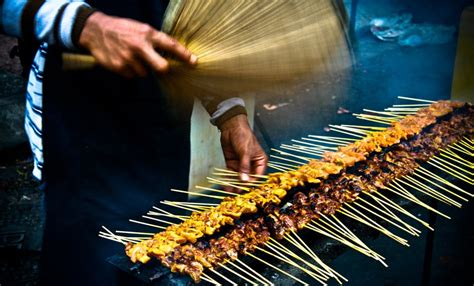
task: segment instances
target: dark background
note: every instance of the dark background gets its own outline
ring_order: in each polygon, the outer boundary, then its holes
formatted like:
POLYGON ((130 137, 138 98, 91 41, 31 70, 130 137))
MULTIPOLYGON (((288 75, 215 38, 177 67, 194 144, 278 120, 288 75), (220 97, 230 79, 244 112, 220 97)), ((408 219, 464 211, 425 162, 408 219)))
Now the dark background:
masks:
MULTIPOLYGON (((278 91, 271 97, 257 97, 255 129, 259 140, 267 151, 271 148, 309 134, 323 134, 327 125, 354 122, 351 114, 338 114, 337 110, 341 107, 357 113, 366 108, 380 110, 392 104, 401 103, 397 96, 405 96, 432 99, 446 99, 450 97, 458 33, 447 44, 403 47, 394 42, 382 42, 371 34, 368 25, 373 18, 388 17, 403 13, 412 13, 414 23, 444 24, 458 28, 461 12, 467 5, 474 5, 473 1, 403 1, 374 0, 360 1, 345 0, 349 13, 356 4, 352 40, 356 62, 350 70, 320 78, 310 85, 291 91, 278 91), (287 104, 270 112, 263 104, 282 104, 287 104)), ((22 127, 24 92, 24 81, 21 77, 18 58, 10 59, 9 54, 16 41, 2 36, 0 42, 0 285, 35 285, 38 274, 38 260, 41 243, 43 220, 42 194, 37 182, 33 181, 30 174, 32 162, 22 127)), ((410 238, 411 247, 406 248, 382 236, 368 242, 369 246, 386 257, 390 268, 385 268, 378 263, 351 250, 343 252, 330 265, 350 279, 348 285, 474 285, 472 262, 473 256, 474 231, 472 225, 474 206, 468 202, 462 210, 440 206, 440 210, 451 216, 452 220, 432 216, 420 207, 411 211, 433 224, 436 231, 433 233, 425 230, 419 238, 410 238)))

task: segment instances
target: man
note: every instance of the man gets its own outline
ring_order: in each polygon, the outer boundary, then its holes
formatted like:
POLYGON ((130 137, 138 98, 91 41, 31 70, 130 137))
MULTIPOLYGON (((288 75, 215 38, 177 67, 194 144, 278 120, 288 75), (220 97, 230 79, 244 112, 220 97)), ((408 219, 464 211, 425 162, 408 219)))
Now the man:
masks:
MULTIPOLYGON (((165 51, 192 65, 199 61, 189 50, 158 30, 167 5, 166 1, 97 0, 86 3, 75 1, 25 1, 4 0, 2 7, 2 28, 6 33, 29 40, 34 39, 44 42, 36 55, 29 81, 26 124, 35 156, 35 175, 45 180, 46 220, 42 264, 42 285, 117 285, 116 272, 103 259, 124 250, 119 246, 96 237, 102 224, 117 229, 129 229, 128 218, 138 217, 161 199, 185 200, 168 190, 172 187, 186 189, 189 163, 189 125, 193 99, 185 95, 173 99, 161 93, 150 72, 159 74, 167 71, 168 63, 157 51, 165 51), (62 72, 60 54, 65 50, 83 50, 93 55, 104 68, 86 72, 62 72)), ((248 180, 248 173, 264 173, 267 158, 249 127, 241 99, 224 97, 204 102, 214 122, 221 131, 221 140, 227 166, 240 172, 243 180, 248 180)))

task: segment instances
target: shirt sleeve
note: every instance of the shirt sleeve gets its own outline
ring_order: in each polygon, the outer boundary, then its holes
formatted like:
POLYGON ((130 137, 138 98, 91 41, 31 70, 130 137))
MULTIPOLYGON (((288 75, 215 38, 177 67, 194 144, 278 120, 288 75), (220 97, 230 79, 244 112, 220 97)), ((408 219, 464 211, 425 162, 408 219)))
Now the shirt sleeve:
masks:
POLYGON ((224 122, 233 117, 238 115, 243 114, 247 115, 245 104, 243 99, 239 97, 228 97, 206 96, 202 96, 204 97, 199 97, 199 99, 211 117, 210 119, 210 123, 218 127, 224 122))
POLYGON ((77 49, 77 44, 80 33, 88 16, 90 16, 95 10, 91 8, 88 4, 82 1, 68 0, 4 0, 1 4, 1 18, 0 25, 2 28, 2 32, 14 37, 45 42, 51 45, 59 45, 65 48, 73 50, 77 49))

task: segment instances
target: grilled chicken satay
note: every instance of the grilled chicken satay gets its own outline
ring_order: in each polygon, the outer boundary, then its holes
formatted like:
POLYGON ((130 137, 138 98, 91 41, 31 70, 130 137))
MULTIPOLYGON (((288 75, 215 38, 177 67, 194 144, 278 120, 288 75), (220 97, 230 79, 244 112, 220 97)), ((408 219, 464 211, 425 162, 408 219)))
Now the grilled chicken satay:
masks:
POLYGON ((332 215, 343 203, 355 201, 363 189, 372 192, 387 185, 396 178, 402 177, 413 172, 418 167, 420 162, 426 161, 444 147, 457 141, 467 134, 473 135, 474 114, 472 109, 469 116, 455 115, 448 121, 435 125, 427 132, 417 136, 408 141, 399 143, 387 151, 375 154, 365 161, 357 165, 352 173, 344 172, 338 176, 324 181, 318 187, 311 190, 307 195, 301 192, 295 194, 288 208, 282 209, 276 204, 269 204, 264 209, 265 216, 261 216, 244 222, 237 220, 233 229, 217 239, 201 240, 195 244, 188 244, 177 248, 168 256, 164 263, 174 271, 187 274, 197 281, 205 268, 218 267, 219 263, 236 260, 239 254, 244 255, 248 252, 253 252, 256 246, 263 246, 268 240, 270 236, 280 239, 290 231, 296 231, 303 228, 311 220, 319 218, 320 214, 332 215))
POLYGON ((127 245, 126 252, 133 262, 139 261, 145 263, 149 261, 151 254, 159 258, 163 257, 176 247, 187 242, 194 242, 201 237, 215 233, 223 226, 233 224, 234 220, 245 214, 256 213, 258 209, 270 203, 279 203, 281 199, 285 197, 287 191, 294 187, 303 185, 307 183, 318 183, 332 175, 338 174, 347 167, 352 167, 355 163, 363 161, 370 153, 379 151, 383 148, 388 147, 418 133, 427 126, 434 123, 437 117, 443 116, 462 106, 463 104, 445 101, 440 101, 420 110, 414 115, 409 115, 384 131, 376 132, 361 140, 340 148, 338 152, 326 152, 323 161, 314 160, 294 171, 283 173, 278 173, 271 175, 266 184, 252 189, 245 194, 226 199, 218 206, 199 213, 193 213, 189 219, 180 224, 170 226, 166 230, 155 235, 152 239, 132 245, 127 245))

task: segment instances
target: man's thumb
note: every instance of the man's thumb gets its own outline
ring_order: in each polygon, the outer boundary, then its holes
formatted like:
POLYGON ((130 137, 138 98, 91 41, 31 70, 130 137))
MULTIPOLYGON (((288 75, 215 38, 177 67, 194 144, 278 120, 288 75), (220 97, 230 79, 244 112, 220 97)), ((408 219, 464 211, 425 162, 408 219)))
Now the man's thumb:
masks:
POLYGON ((239 168, 240 178, 241 181, 249 181, 250 179, 249 175, 248 174, 250 170, 250 156, 246 155, 243 155, 240 160, 240 164, 239 168))

